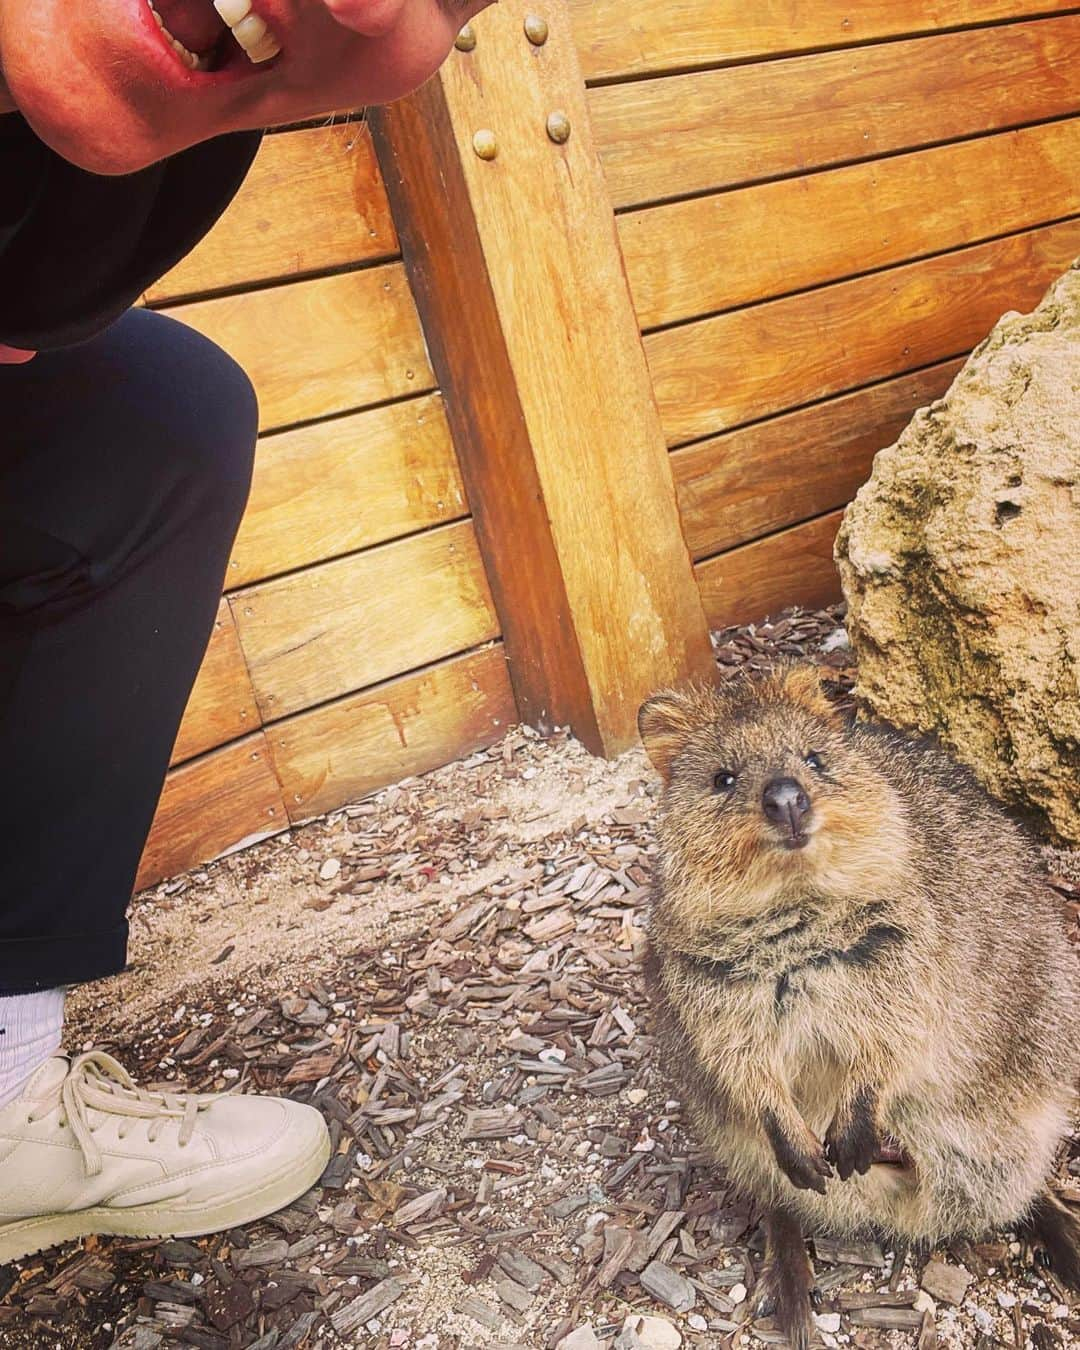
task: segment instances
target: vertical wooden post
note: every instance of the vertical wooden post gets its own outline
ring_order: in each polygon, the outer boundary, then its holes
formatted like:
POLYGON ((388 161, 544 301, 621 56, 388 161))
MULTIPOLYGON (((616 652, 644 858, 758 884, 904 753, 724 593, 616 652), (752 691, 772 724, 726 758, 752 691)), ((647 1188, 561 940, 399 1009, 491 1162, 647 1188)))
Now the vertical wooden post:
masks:
POLYGON ((657 687, 713 669, 706 621, 680 524, 672 476, 616 235, 613 211, 593 143, 566 0, 506 0, 475 22, 476 44, 470 51, 454 51, 441 73, 412 98, 369 115, 405 258, 447 409, 502 628, 520 715, 538 727, 566 724, 596 753, 615 754, 634 742, 637 705, 657 687), (529 12, 547 22, 547 40, 535 46, 523 29, 529 12), (551 114, 561 114, 570 136, 561 142, 548 133, 551 114), (493 159, 476 153, 486 138, 493 159))

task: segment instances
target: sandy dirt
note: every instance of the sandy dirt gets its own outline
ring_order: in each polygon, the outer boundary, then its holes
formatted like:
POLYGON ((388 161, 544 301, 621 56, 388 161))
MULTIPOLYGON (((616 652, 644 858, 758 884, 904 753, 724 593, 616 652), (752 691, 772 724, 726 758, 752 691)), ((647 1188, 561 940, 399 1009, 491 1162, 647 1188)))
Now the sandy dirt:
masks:
MULTIPOLYGON (((518 728, 491 749, 143 893, 132 905, 131 969, 120 977, 75 991, 70 1000, 70 1044, 110 1047, 144 1081, 185 1081, 199 1090, 282 1090, 319 1104, 332 1122, 336 1156, 321 1185, 283 1216, 188 1245, 90 1240, 0 1270, 0 1345, 6 1350, 150 1350, 182 1343, 214 1350, 553 1348, 560 1337, 587 1324, 607 1350, 638 1313, 687 1346, 753 1350, 780 1342, 767 1323, 746 1318, 761 1257, 754 1213, 697 1147, 648 1040, 648 1012, 640 970, 657 784, 640 751, 604 764, 563 734, 546 741, 518 728), (649 1261, 683 1282, 692 1307, 662 1302, 643 1283, 649 1261), (513 1122, 490 1136, 474 1127, 493 1115, 513 1122), (367 1296, 380 1302, 372 1316, 351 1320, 367 1296)), ((888 1305, 893 1255, 868 1243, 855 1251, 814 1250, 822 1290, 821 1345, 895 1349, 919 1345, 919 1332, 866 1325, 860 1302, 910 1320, 929 1310, 920 1345, 965 1350, 1020 1346, 1059 1350, 1080 1346, 1080 1308, 1008 1233, 982 1245, 960 1244, 935 1256, 971 1277, 956 1307, 918 1294, 922 1263, 904 1266, 888 1305)), ((1067 888, 1080 874, 1076 854, 1054 853, 1047 865, 1067 888)), ((1074 1140, 1073 1181, 1080 1187, 1080 1142, 1074 1140)))

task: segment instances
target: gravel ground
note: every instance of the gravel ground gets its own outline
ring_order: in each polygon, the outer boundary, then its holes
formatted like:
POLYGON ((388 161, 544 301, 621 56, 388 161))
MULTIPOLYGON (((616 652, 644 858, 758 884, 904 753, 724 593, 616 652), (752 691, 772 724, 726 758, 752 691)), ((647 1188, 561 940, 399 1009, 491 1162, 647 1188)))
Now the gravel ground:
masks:
MULTIPOLYGON (((0 1347, 192 1347, 225 1348, 440 1347, 752 1347, 783 1343, 767 1324, 746 1320, 760 1255, 755 1214, 697 1150, 651 1050, 640 970, 656 785, 640 752, 603 764, 562 734, 544 742, 519 729, 491 749, 147 892, 134 901, 132 971, 72 996, 70 1044, 104 1044, 144 1082, 183 1081, 198 1089, 278 1091, 318 1104, 330 1120, 336 1153, 319 1186, 284 1213, 244 1229, 190 1242, 88 1240, 0 1270, 0 1347)), ((1080 1308, 1008 1233, 992 1241, 923 1254, 894 1271, 893 1254, 872 1244, 815 1243, 821 1344, 863 1347, 1080 1347, 1080 1308)), ((826 666, 835 697, 848 699, 853 673, 837 610, 717 635, 720 670, 768 661, 777 651, 810 656, 826 666)), ((1080 906, 1077 855, 1047 852, 1048 869, 1076 919, 1080 906)), ((1080 1138, 1062 1168, 1080 1202, 1080 1138)))

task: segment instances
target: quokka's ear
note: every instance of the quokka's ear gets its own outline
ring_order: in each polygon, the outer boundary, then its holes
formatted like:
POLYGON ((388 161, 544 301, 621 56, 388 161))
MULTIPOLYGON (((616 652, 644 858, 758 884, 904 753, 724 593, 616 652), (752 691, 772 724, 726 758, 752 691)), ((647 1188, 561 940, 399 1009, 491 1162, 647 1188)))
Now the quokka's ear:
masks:
POLYGON ((843 721, 835 706, 827 697, 822 687, 820 667, 809 663, 794 665, 783 675, 782 693, 789 700, 817 716, 839 723, 843 721))
POLYGON ((693 695, 674 690, 664 690, 650 697, 641 707, 638 714, 638 728, 643 745, 653 765, 666 783, 670 781, 673 761, 686 744, 701 719, 693 695))

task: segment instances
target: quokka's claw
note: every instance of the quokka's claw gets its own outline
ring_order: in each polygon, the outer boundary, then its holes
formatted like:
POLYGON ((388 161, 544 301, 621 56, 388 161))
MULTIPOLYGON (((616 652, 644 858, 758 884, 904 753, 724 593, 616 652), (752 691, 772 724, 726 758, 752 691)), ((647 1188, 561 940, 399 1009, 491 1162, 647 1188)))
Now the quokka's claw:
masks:
POLYGON ((776 1308, 776 1298, 770 1282, 763 1279, 759 1283, 759 1289, 751 1306, 751 1319, 756 1320, 770 1317, 774 1315, 776 1308))
POLYGON ((864 1090, 855 1096, 847 1108, 837 1113, 827 1131, 824 1144, 825 1154, 834 1164, 841 1180, 846 1181, 855 1173, 866 1174, 878 1154, 879 1136, 875 1116, 875 1098, 869 1090, 864 1090))
POLYGON ((819 1148, 818 1152, 801 1155, 791 1160, 790 1170, 784 1169, 789 1179, 797 1189, 811 1189, 823 1196, 826 1192, 826 1181, 834 1175, 833 1169, 825 1155, 824 1150, 819 1148))
POLYGON ((834 1175, 833 1170, 825 1155, 823 1147, 809 1131, 805 1132, 806 1146, 794 1142, 783 1130, 772 1113, 766 1113, 763 1123, 778 1166, 796 1189, 811 1189, 823 1196, 826 1192, 826 1180, 834 1175))

